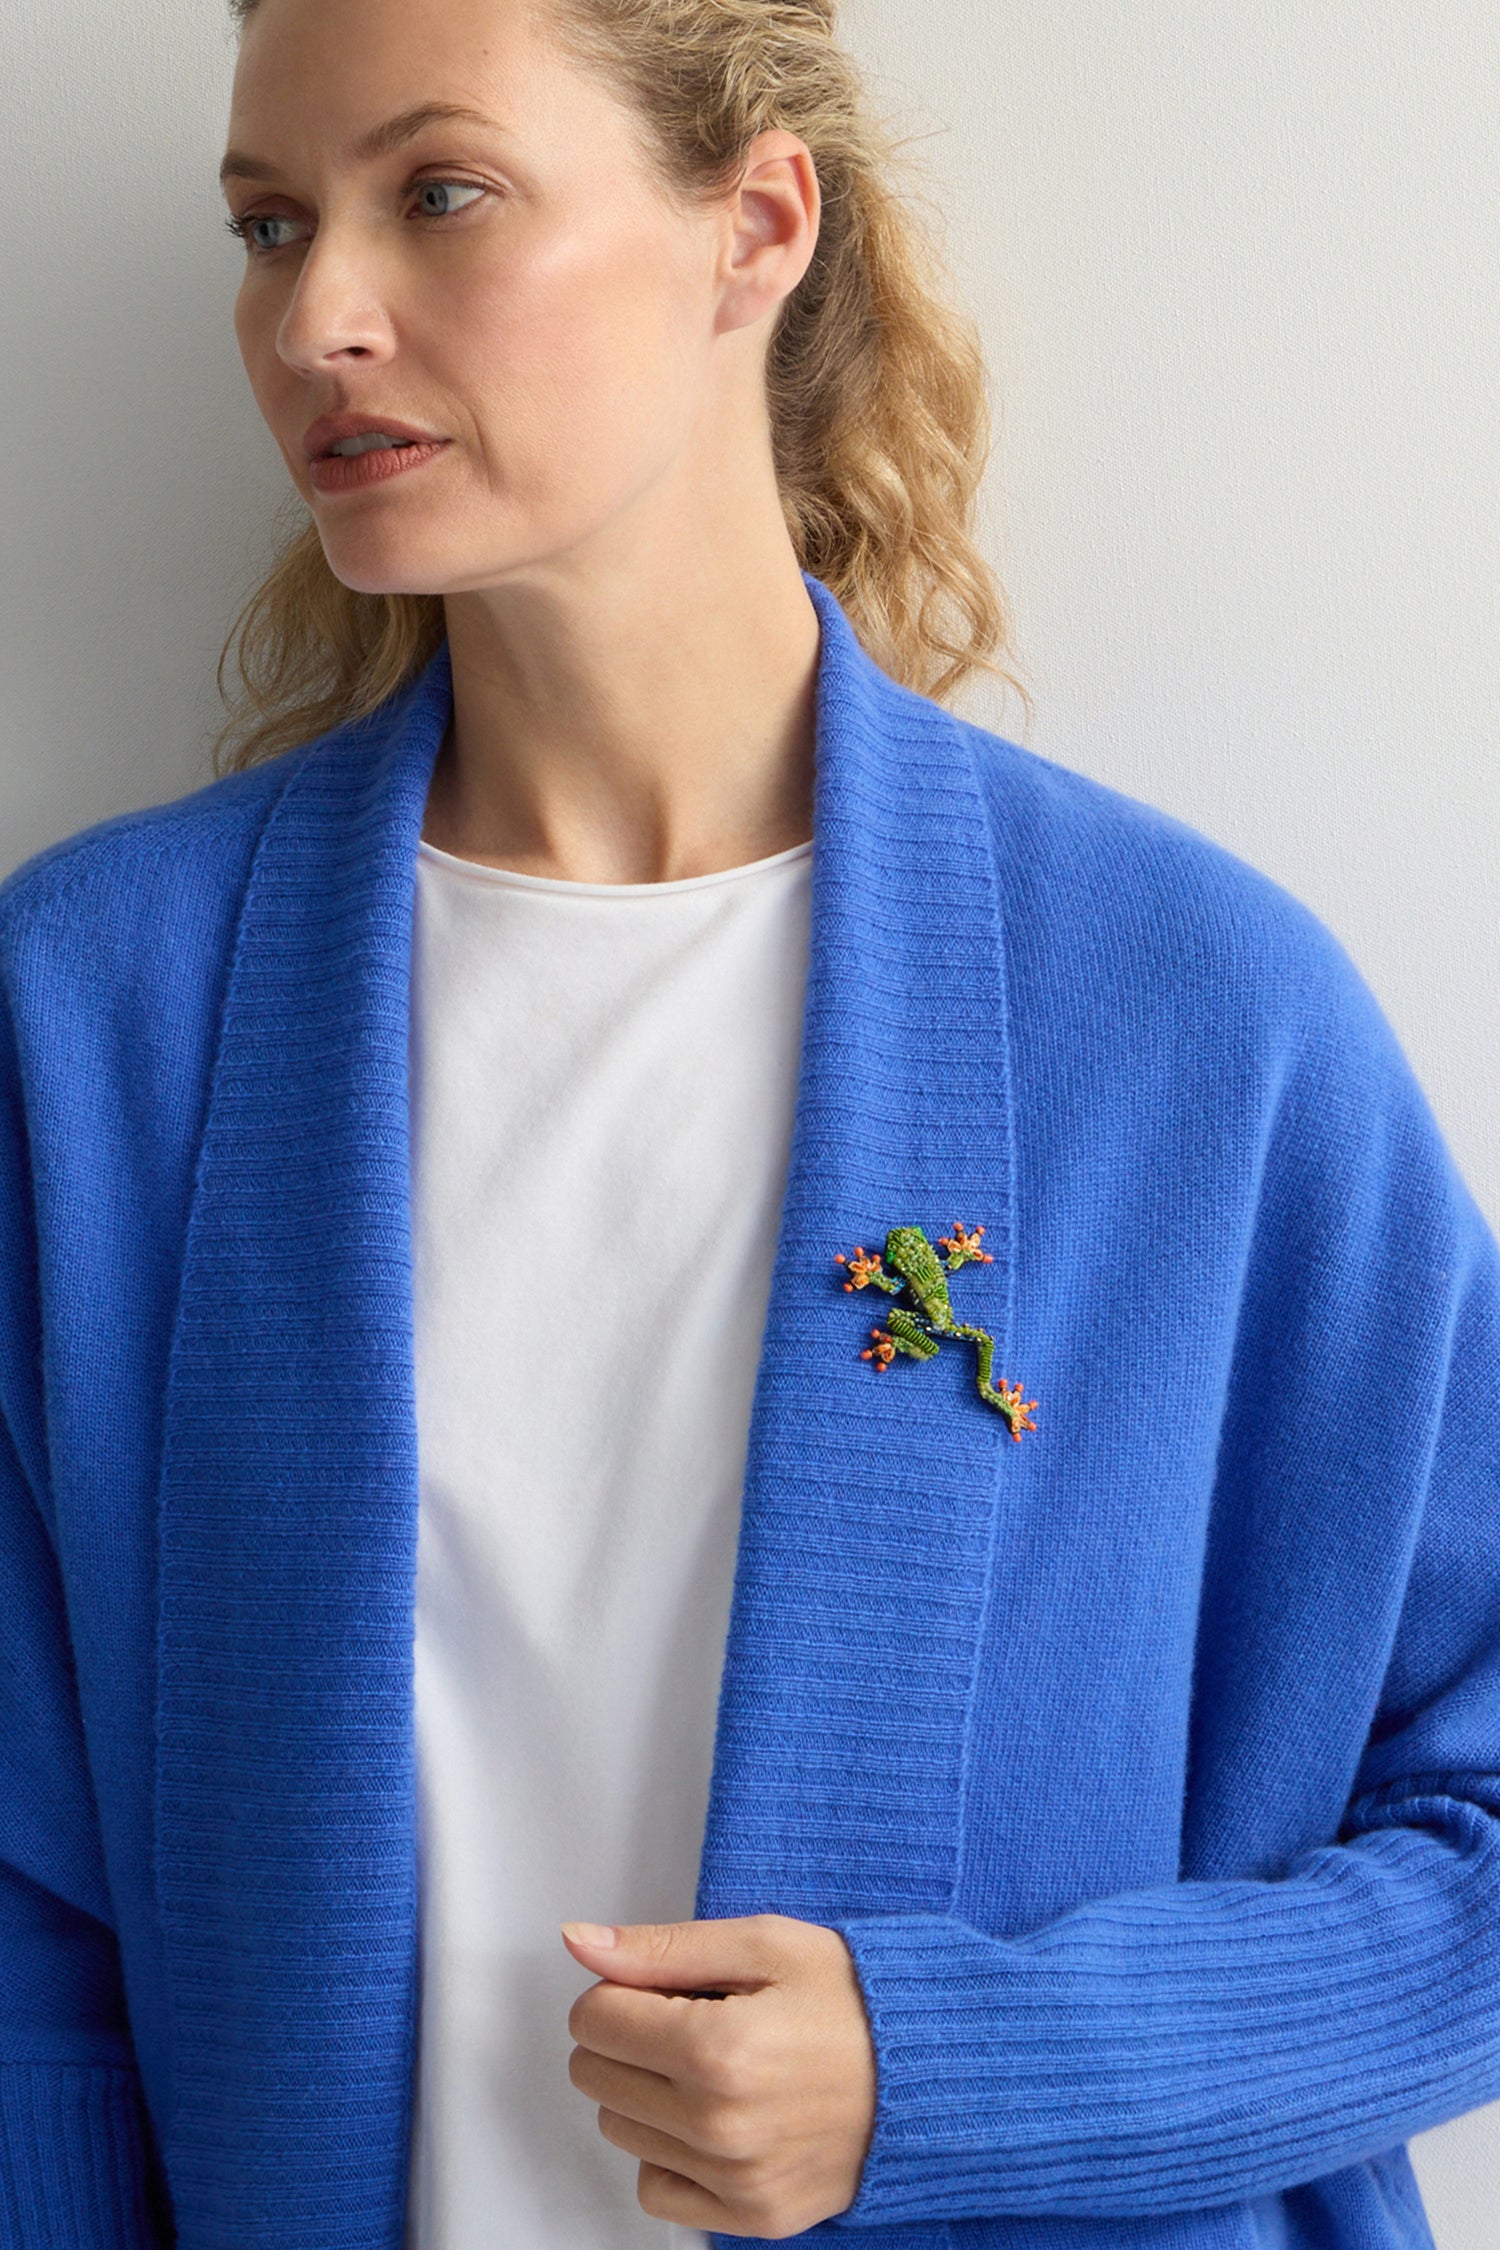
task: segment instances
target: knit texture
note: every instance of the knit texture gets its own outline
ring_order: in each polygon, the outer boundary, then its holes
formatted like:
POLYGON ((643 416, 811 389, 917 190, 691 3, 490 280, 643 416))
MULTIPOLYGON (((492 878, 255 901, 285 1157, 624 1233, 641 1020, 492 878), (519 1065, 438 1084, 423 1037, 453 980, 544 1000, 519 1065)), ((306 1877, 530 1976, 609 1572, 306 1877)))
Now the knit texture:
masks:
POLYGON ((0 2063, 0 2240, 32 2250, 129 2250, 152 2239, 148 2192, 148 2157, 138 2078, 134 2069, 95 2069, 64 2065, 0 2063))
MULTIPOLYGON (((853 2206, 797 2240, 857 2229, 895 2250, 1416 2250, 1431 2243, 1404 2142, 1500 2094, 1500 1257, 1373 996, 1331 934, 1285 892, 1188 828, 942 711, 879 672, 826 587, 807 581, 821 624, 810 958, 795 1130, 756 1385, 696 1913, 785 1913, 840 1929, 853 1952, 877 2051, 876 2127, 853 2206), (934 1237, 957 1222, 987 1229, 963 1302, 1038 1413, 1021 1445, 975 1391, 970 1353, 873 1368, 834 1254, 908 1224, 934 1237)), ((412 686, 370 717, 254 770, 51 846, 0 887, 0 2242, 6 2250, 400 2250, 418 1984, 412 1675, 417 1469, 411 1322, 407 1049, 415 844, 453 689, 446 645, 412 686)))

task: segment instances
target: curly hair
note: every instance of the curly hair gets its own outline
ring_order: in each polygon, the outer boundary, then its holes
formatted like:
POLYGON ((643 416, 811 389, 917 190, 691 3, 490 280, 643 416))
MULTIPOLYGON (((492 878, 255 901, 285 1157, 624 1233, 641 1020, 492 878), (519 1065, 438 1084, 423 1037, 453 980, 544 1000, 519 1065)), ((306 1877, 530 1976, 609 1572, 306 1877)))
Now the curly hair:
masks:
MULTIPOLYGON (((779 127, 800 136, 813 156, 823 203, 818 240, 807 272, 779 310, 766 361, 767 399, 779 495, 798 562, 835 593, 865 648, 894 679, 941 700, 981 670, 1009 681, 1030 711, 1028 691, 1003 660, 1012 655, 1009 603, 973 536, 977 497, 992 442, 986 371, 975 324, 952 304, 937 242, 898 180, 903 159, 893 133, 873 116, 855 61, 835 36, 836 0, 544 0, 562 49, 602 78, 644 125, 643 148, 664 190, 690 203, 732 193, 755 135, 779 127)), ((271 570, 238 614, 219 659, 218 688, 231 713, 213 747, 217 771, 241 769, 367 713, 401 689, 438 649, 447 627, 441 595, 352 591, 335 576, 299 494, 288 496, 271 570), (233 699, 224 684, 231 653, 240 684, 233 699)), ((230 0, 241 28, 260 0, 230 0)))

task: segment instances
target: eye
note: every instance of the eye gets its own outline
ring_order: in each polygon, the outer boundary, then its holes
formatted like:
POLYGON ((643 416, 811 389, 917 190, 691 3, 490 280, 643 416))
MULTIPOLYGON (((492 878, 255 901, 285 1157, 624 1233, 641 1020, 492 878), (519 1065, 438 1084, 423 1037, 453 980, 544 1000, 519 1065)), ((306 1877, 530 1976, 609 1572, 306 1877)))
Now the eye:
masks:
MULTIPOLYGON (((455 179, 430 179, 420 183, 415 191, 420 217, 439 219, 454 217, 472 205, 462 203, 456 208, 434 207, 443 199, 458 195, 479 198, 491 191, 479 184, 455 179)), ((258 214, 242 219, 231 217, 224 222, 229 233, 244 242, 253 257, 264 257, 285 246, 285 241, 267 241, 257 234, 257 229, 295 226, 296 222, 277 214, 258 214)))
POLYGON ((289 220, 273 214, 253 216, 243 220, 231 217, 223 222, 230 233, 245 242, 252 255, 263 255, 284 245, 277 243, 266 243, 258 239, 254 229, 294 224, 289 220))
MULTIPOLYGON (((420 184, 417 191, 419 202, 429 197, 445 197, 455 191, 473 196, 483 195, 488 191, 474 183, 457 180, 431 179, 420 184)), ((443 217, 456 215, 453 210, 433 209, 429 203, 421 215, 428 217, 443 217)))

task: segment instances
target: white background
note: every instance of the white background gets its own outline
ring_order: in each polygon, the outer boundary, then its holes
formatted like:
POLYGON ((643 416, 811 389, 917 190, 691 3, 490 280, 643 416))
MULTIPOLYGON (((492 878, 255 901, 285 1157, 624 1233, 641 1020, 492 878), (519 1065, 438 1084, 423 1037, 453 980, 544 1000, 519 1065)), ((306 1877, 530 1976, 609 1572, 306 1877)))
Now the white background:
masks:
MULTIPOLYGON (((982 323, 994 376, 999 442, 986 493, 989 548, 1012 595, 1036 717, 987 688, 966 707, 1014 739, 1184 817, 1284 883, 1336 930, 1381 998, 1491 1223, 1500 1222, 1500 924, 1496 899, 1500 463, 1494 370, 1500 362, 1500 17, 1491 0, 1243 0, 1228 9, 1206 0, 846 0, 847 35, 870 67, 879 106, 909 127, 964 299, 982 323)), ((229 620, 260 574, 286 474, 243 381, 229 317, 242 252, 223 231, 216 187, 234 45, 216 0, 30 0, 0 17, 4 495, 0 527, 0 870, 96 819, 202 785, 218 707, 212 672, 229 620)), ((1495 2250, 1500 2199, 1500 2103, 1412 2144, 1440 2250, 1495 2250)))

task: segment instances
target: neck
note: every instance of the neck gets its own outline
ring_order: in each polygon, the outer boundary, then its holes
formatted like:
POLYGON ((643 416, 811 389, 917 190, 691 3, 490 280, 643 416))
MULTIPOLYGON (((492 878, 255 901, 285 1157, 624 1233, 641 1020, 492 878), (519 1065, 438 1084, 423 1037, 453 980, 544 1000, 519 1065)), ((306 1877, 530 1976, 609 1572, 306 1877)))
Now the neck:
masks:
POLYGON ((454 720, 436 761, 422 835, 438 848, 482 863, 578 881, 657 882, 715 872, 784 850, 811 837, 819 627, 780 513, 759 540, 739 535, 716 553, 675 540, 631 541, 625 554, 586 563, 572 557, 445 600, 454 686, 454 720))

